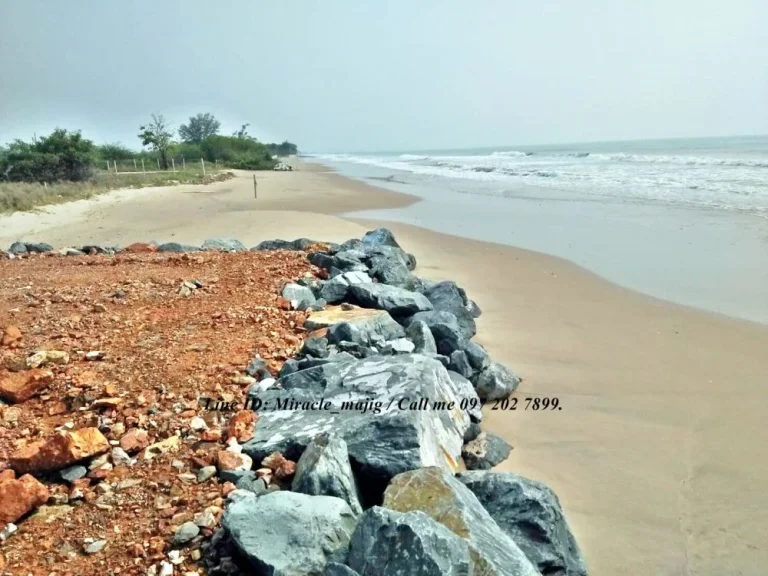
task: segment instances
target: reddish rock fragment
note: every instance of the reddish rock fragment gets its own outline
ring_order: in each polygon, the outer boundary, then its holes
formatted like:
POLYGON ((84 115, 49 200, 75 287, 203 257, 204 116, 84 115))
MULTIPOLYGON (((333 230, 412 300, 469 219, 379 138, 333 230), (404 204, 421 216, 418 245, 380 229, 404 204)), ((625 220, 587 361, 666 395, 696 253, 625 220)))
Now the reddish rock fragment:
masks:
POLYGON ((122 449, 129 454, 136 453, 146 448, 150 443, 150 439, 148 434, 145 430, 137 428, 132 428, 121 437, 119 442, 122 449))
POLYGON ((272 470, 276 478, 283 479, 292 476, 295 472, 295 462, 288 460, 279 452, 274 452, 262 460, 262 465, 272 470))
POLYGON ((31 475, 26 474, 20 478, 0 481, 0 529, 9 522, 13 522, 46 502, 49 496, 49 492, 47 488, 31 475))
POLYGON ((245 442, 253 438, 254 434, 254 426, 258 416, 251 410, 241 410, 232 417, 227 424, 226 433, 226 439, 234 438, 241 443, 245 442))
POLYGON ((8 325, 5 329, 2 338, 2 345, 9 347, 15 347, 22 338, 22 334, 18 327, 12 325, 8 325))
POLYGON ((9 459, 12 466, 18 473, 55 471, 75 463, 81 460, 105 453, 110 449, 109 443, 97 428, 84 428, 79 430, 56 433, 52 438, 27 444, 15 452, 9 459))
POLYGON ((122 252, 131 253, 152 253, 157 252, 157 246, 152 244, 146 243, 137 242, 130 245, 124 248, 122 252))
POLYGON ((0 398, 16 403, 24 402, 39 392, 53 381, 53 373, 47 370, 34 369, 25 372, 9 373, 5 376, 0 378, 0 398))

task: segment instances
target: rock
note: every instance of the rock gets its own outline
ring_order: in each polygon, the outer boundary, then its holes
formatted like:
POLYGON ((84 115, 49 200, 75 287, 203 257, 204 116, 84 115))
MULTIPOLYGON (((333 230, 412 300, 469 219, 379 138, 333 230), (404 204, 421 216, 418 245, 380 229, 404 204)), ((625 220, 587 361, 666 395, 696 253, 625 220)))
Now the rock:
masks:
POLYGON ((238 490, 246 490, 259 496, 267 493, 267 486, 264 480, 256 476, 255 472, 252 472, 245 475, 238 480, 236 484, 238 490))
POLYGON ((170 242, 168 243, 164 243, 157 246, 157 252, 179 253, 196 252, 202 251, 200 247, 190 245, 186 245, 174 242, 170 242))
POLYGON ((49 496, 49 492, 47 488, 31 475, 26 474, 17 479, 8 479, 0 481, 0 529, 6 524, 14 522, 29 512, 46 502, 49 496))
POLYGON ((51 439, 34 442, 21 448, 11 455, 10 460, 11 466, 18 472, 45 472, 58 470, 87 458, 106 453, 110 448, 109 443, 97 428, 83 428, 78 430, 58 432, 51 439))
POLYGON ((466 355, 468 361, 473 370, 478 371, 482 371, 490 365, 490 358, 486 350, 480 345, 470 340, 464 340, 459 343, 460 348, 466 355))
POLYGON ((221 237, 217 238, 212 238, 205 240, 202 246, 202 250, 209 250, 230 251, 235 252, 246 251, 245 247, 239 240, 232 238, 221 237))
POLYGON ((179 451, 180 439, 176 434, 165 439, 150 445, 145 448, 143 452, 143 460, 151 460, 160 455, 179 451))
POLYGON ((78 249, 71 247, 67 247, 69 248, 65 248, 60 251, 64 256, 84 256, 85 254, 86 253, 78 249))
POLYGON ((369 340, 368 334, 364 333, 357 325, 347 322, 341 322, 330 327, 327 333, 327 339, 330 344, 334 345, 338 345, 343 342, 350 343, 361 346, 367 344, 369 340))
POLYGON ((256 419, 256 414, 251 410, 241 410, 231 417, 227 425, 226 432, 226 439, 234 438, 241 443, 250 440, 253 436, 253 430, 256 419))
POLYGON ((512 448, 507 442, 497 435, 483 432, 473 440, 465 445, 462 449, 462 456, 468 470, 489 470, 508 458, 512 448))
POLYGON ((216 519, 215 515, 211 509, 208 508, 203 511, 199 513, 194 516, 193 521, 198 527, 202 528, 213 529, 216 524, 216 519))
POLYGON ((251 251, 272 250, 278 250, 301 251, 305 250, 318 242, 305 238, 301 238, 293 241, 279 240, 281 239, 263 241, 255 247, 251 248, 251 251))
POLYGON ((382 353, 387 354, 408 354, 414 352, 415 346, 411 341, 405 338, 399 338, 385 343, 381 348, 382 353))
POLYGON ((512 538, 503 532, 471 491, 451 474, 439 468, 429 467, 400 474, 392 480, 384 495, 384 507, 401 512, 421 511, 459 536, 468 544, 474 565, 474 573, 492 576, 540 576, 539 572, 531 563, 512 538))
POLYGON ((152 253, 157 252, 158 248, 157 245, 150 243, 137 242, 125 247, 122 251, 126 253, 152 253))
POLYGON ((8 373, 4 376, 0 376, 0 399, 15 403, 23 402, 31 398, 52 383, 53 379, 53 374, 50 370, 33 369, 28 371, 13 373, 8 373))
POLYGON ((306 340, 303 345, 300 354, 306 356, 311 356, 317 358, 325 358, 329 355, 328 348, 328 338, 313 337, 306 340))
POLYGON ((349 288, 349 295, 363 307, 385 310, 394 316, 409 316, 422 311, 432 310, 433 306, 424 295, 393 286, 377 283, 359 284, 349 288))
POLYGON ((267 367, 267 363, 262 359, 257 356, 246 366, 246 373, 250 376, 257 379, 257 381, 267 378, 271 378, 272 374, 267 367))
POLYGON ((418 575, 429 576, 472 576, 474 564, 467 543, 450 530, 421 511, 403 513, 374 506, 364 514, 353 535, 347 560, 348 566, 366 576, 418 575))
POLYGON ((497 400, 507 398, 519 385, 520 379, 503 365, 493 362, 477 376, 475 381, 477 393, 482 400, 487 401, 497 400))
POLYGON ((480 422, 482 419, 482 402, 477 393, 474 387, 470 381, 461 375, 449 369, 448 374, 454 385, 457 395, 461 398, 465 399, 466 410, 470 418, 474 422, 480 422))
POLYGON ((403 337, 405 333, 403 327, 393 320, 391 316, 385 311, 356 308, 349 310, 343 310, 339 307, 330 307, 324 311, 312 314, 305 322, 304 327, 311 330, 330 326, 327 336, 329 343, 333 344, 342 341, 349 341, 364 344, 370 342, 372 338, 379 337, 384 340, 392 340, 403 337), (352 332, 346 327, 341 329, 334 326, 343 323, 348 323, 355 330, 354 334, 361 333, 361 338, 349 336, 352 332))
POLYGON ((380 497, 387 482, 398 473, 425 466, 440 466, 455 473, 464 435, 470 421, 466 412, 458 408, 461 399, 453 381, 439 362, 420 355, 374 356, 357 362, 342 362, 334 365, 338 370, 338 376, 327 380, 324 387, 306 389, 306 401, 323 401, 324 409, 299 409, 286 403, 296 398, 296 390, 285 391, 284 405, 261 412, 254 431, 254 438, 242 447, 257 462, 272 451, 279 451, 288 458, 297 459, 313 439, 323 433, 335 431, 346 441, 350 459, 364 497, 373 501, 380 497), (421 402, 431 405, 436 401, 454 404, 454 409, 408 409, 421 402))
POLYGON ((414 352, 425 354, 436 354, 437 350, 435 340, 430 329, 426 323, 419 320, 410 322, 406 331, 406 337, 410 339, 414 344, 414 352))
POLYGON ((369 271, 373 278, 377 279, 381 283, 393 286, 406 286, 413 280, 407 265, 394 260, 386 256, 378 255, 371 258, 369 271))
POLYGON ((3 346, 10 347, 16 345, 22 338, 22 334, 18 327, 11 325, 7 325, 4 330, 1 342, 3 346))
POLYGON ((59 475, 61 479, 69 483, 73 483, 73 482, 86 476, 88 471, 86 467, 81 465, 74 465, 66 468, 60 471, 59 475))
POLYGON ((406 326, 409 327, 415 322, 424 322, 430 330, 435 340, 437 350, 441 355, 449 356, 455 350, 459 349, 464 339, 456 317, 451 312, 433 310, 414 314, 407 322, 406 326))
POLYGON ((105 548, 107 544, 107 540, 97 540, 85 545, 83 549, 84 553, 90 555, 95 554, 101 551, 105 548))
POLYGON ((41 253, 52 252, 54 249, 50 244, 42 242, 37 243, 25 243, 26 251, 29 253, 41 253))
POLYGON ((313 439, 303 453, 296 466, 296 470, 291 489, 296 492, 312 495, 334 496, 347 502, 354 514, 362 514, 362 509, 350 463, 346 443, 339 435, 324 433, 313 439))
POLYGON ((470 426, 465 433, 464 440, 465 444, 473 441, 483 432, 479 423, 473 421, 470 426))
POLYGON ((479 501, 501 529, 512 538, 542 574, 561 576, 587 576, 587 570, 581 553, 564 515, 558 499, 554 492, 546 485, 511 473, 501 473, 474 471, 459 474, 457 478, 475 494, 479 501))
POLYGON ((377 246, 378 245, 393 246, 391 247, 400 248, 400 247, 391 231, 385 228, 378 228, 376 229, 365 233, 361 241, 364 244, 377 246))
POLYGON ((149 435, 145 430, 137 428, 132 428, 121 437, 119 443, 122 449, 129 454, 136 453, 148 447, 150 443, 149 435))
POLYGON ((451 353, 450 358, 449 369, 459 374, 468 380, 473 377, 474 371, 468 360, 467 355, 463 350, 456 350, 451 353))
POLYGON ((331 304, 335 304, 346 299, 350 287, 354 285, 361 285, 370 284, 372 280, 365 271, 351 271, 336 276, 325 282, 322 286, 319 293, 320 298, 331 304))
MULTIPOLYGON (((293 283, 288 283, 283 289, 281 293, 282 297, 292 302, 300 303, 305 301, 311 304, 315 302, 315 296, 310 288, 293 283)), ((295 309, 298 306, 294 306, 295 309)))
POLYGON ((175 531, 173 541, 174 545, 179 546, 185 544, 195 538, 200 532, 198 525, 191 521, 184 523, 175 531))
POLYGON ((80 250, 84 253, 93 255, 97 254, 110 255, 114 255, 118 251, 116 247, 112 247, 93 245, 83 245, 80 250))
POLYGON ((326 496, 311 496, 292 492, 280 491, 267 494, 258 498, 244 498, 227 506, 221 524, 232 540, 239 554, 255 573, 271 574, 276 576, 311 575, 323 576, 328 561, 340 561, 346 556, 348 545, 356 524, 356 516, 342 499, 326 496))
MULTIPOLYGON (((18 526, 12 523, 7 523, 0 531, 0 543, 5 542, 12 535, 18 531, 18 526)), ((3 557, 0 553, 0 569, 4 568, 3 557)))
POLYGON ((251 470, 253 462, 251 458, 245 454, 222 450, 217 453, 218 469, 228 471, 251 470))
POLYGON ((111 449, 110 455, 112 462, 115 466, 124 466, 131 467, 135 462, 129 455, 125 450, 118 446, 116 446, 111 449))
POLYGON ((347 566, 346 565, 334 562, 329 562, 326 569, 325 576, 360 576, 358 573, 347 566))
POLYGON ((26 245, 22 242, 17 241, 11 244, 8 250, 9 254, 18 255, 26 254, 27 250, 26 245))
POLYGON ((207 429, 208 425, 202 417, 197 416, 190 419, 190 429, 196 432, 201 432, 207 429))
POLYGON ((427 289, 424 294, 433 305, 435 310, 449 312, 455 316, 459 325, 463 337, 469 339, 475 335, 476 331, 476 327, 474 319, 467 306, 466 296, 463 290, 458 287, 455 282, 450 281, 446 281, 435 284, 427 289))
POLYGON ((197 483, 203 483, 209 480, 215 476, 217 470, 215 466, 205 466, 198 471, 196 478, 197 483))

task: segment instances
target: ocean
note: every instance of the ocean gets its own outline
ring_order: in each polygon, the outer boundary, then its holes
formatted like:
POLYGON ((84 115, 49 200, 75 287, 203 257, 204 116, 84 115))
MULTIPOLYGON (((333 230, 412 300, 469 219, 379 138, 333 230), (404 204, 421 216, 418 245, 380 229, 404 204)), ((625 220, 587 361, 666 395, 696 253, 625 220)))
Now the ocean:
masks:
POLYGON ((623 286, 678 303, 768 324, 768 136, 750 137, 660 140, 543 146, 518 146, 436 151, 397 151, 373 154, 317 154, 312 157, 344 175, 422 198, 422 202, 404 209, 359 213, 352 216, 403 222, 446 233, 525 248, 565 258, 623 286))

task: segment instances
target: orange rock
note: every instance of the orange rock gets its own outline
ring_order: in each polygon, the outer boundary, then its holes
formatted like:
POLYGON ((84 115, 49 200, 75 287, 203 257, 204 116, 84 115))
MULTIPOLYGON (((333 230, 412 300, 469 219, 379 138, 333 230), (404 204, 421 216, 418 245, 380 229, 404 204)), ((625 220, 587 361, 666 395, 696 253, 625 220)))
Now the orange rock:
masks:
POLYGON ((277 307, 280 309, 288 311, 292 310, 291 302, 288 300, 284 298, 280 297, 278 297, 277 302, 277 307))
POLYGON ((223 497, 225 497, 237 488, 236 487, 232 482, 226 482, 222 485, 221 489, 221 493, 223 497))
POLYGON ((15 346, 22 338, 22 334, 18 327, 12 325, 8 325, 5 329, 2 338, 2 345, 10 347, 15 346))
POLYGON ((130 245, 124 248, 122 252, 131 253, 152 253, 157 251, 157 246, 147 243, 142 243, 138 242, 130 245))
POLYGON ((19 473, 55 471, 75 463, 81 460, 102 454, 111 449, 108 441, 97 428, 83 428, 73 431, 56 433, 52 438, 31 443, 24 446, 11 455, 9 460, 13 468, 19 473))
POLYGON ((322 328, 315 330, 311 332, 306 336, 309 338, 314 338, 312 337, 322 338, 326 337, 328 330, 327 326, 326 328, 322 328))
POLYGON ((234 437, 241 443, 245 442, 253 438, 254 434, 254 427, 257 417, 255 413, 251 410, 241 410, 232 417, 227 424, 226 433, 227 440, 234 437))
POLYGON ((120 447, 129 454, 138 452, 149 446, 150 442, 149 435, 145 430, 137 428, 132 428, 120 438, 120 447))
POLYGON ((48 489, 31 475, 26 474, 19 479, 4 480, 0 482, 0 527, 10 522, 14 522, 27 513, 45 503, 50 495, 48 489))
POLYGON ((69 410, 69 408, 65 401, 55 401, 48 409, 48 415, 51 416, 59 415, 67 413, 69 410))
POLYGON ((0 398, 16 403, 22 402, 27 400, 49 385, 53 379, 53 372, 46 370, 34 369, 25 372, 11 373, 0 379, 0 398))
POLYGON ((203 431, 201 435, 201 439, 206 442, 217 442, 221 440, 222 434, 221 430, 217 429, 210 429, 203 431))
POLYGON ((243 454, 223 450, 218 452, 217 457, 218 466, 219 470, 229 470, 250 469, 252 463, 251 458, 243 454))
POLYGON ((275 477, 279 479, 286 478, 294 474, 296 465, 295 462, 288 460, 279 452, 274 452, 262 460, 261 464, 273 471, 275 477))
POLYGON ((91 409, 99 409, 103 408, 112 409, 117 407, 123 402, 123 398, 102 398, 94 401, 91 405, 91 409))
POLYGON ((0 482, 7 480, 15 480, 16 478, 15 471, 11 469, 7 469, 0 472, 0 482))

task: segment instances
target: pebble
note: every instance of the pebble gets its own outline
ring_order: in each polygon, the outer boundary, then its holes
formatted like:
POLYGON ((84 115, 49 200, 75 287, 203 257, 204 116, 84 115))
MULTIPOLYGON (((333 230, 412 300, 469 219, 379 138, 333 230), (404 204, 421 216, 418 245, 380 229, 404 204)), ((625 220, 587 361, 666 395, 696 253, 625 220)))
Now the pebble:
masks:
POLYGON ((181 564, 184 560, 181 556, 180 551, 178 550, 173 550, 168 553, 168 559, 172 564, 176 565, 181 564))
POLYGON ((158 576, 172 576, 174 572, 174 568, 172 564, 168 562, 164 561, 160 563, 160 570, 158 576))
POLYGON ((200 469, 197 475, 197 482, 201 483, 205 482, 211 478, 216 475, 216 466, 207 466, 200 469))
POLYGON ((192 540, 199 534, 200 530, 198 526, 192 521, 183 523, 176 531, 173 540, 175 545, 182 545, 192 540))
POLYGON ((126 451, 119 447, 114 447, 111 451, 111 457, 112 461, 115 466, 119 466, 123 465, 129 467, 131 467, 135 462, 128 454, 126 451))
POLYGON ((85 466, 79 465, 74 465, 64 469, 60 471, 60 477, 65 481, 71 483, 77 480, 82 478, 86 475, 88 471, 85 466))
POLYGON ((196 525, 202 528, 207 528, 211 529, 215 526, 216 520, 214 515, 209 508, 195 515, 194 520, 193 520, 196 525))
POLYGON ((190 424, 190 428, 195 431, 199 432, 207 429, 208 427, 206 423, 200 416, 192 418, 190 424))
POLYGON ((7 523, 4 527, 0 532, 0 541, 3 542, 6 540, 18 530, 18 527, 12 523, 7 523))
POLYGON ((84 552, 87 554, 95 554, 99 552, 106 546, 107 542, 106 540, 98 540, 84 546, 84 552))

